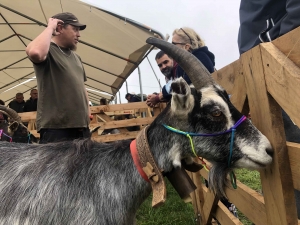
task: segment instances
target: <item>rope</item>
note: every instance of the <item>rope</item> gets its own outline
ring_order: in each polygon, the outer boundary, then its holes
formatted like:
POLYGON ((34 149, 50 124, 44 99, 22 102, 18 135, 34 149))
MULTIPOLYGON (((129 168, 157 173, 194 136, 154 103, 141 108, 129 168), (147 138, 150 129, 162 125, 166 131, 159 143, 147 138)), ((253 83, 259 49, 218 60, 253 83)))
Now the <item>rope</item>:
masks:
POLYGON ((3 129, 0 129, 0 140, 2 138, 2 134, 7 137, 10 138, 10 142, 12 142, 12 137, 11 137, 3 132, 3 129))
MULTIPOLYGON (((189 138, 189 139, 191 146, 192 151, 195 156, 196 157, 201 160, 203 167, 204 165, 205 170, 209 172, 209 168, 207 168, 206 164, 197 154, 194 147, 193 141, 191 136, 205 136, 205 137, 222 135, 227 133, 231 132, 230 148, 228 160, 228 168, 230 168, 232 163, 231 161, 232 157, 233 149, 234 138, 236 129, 242 122, 246 120, 246 116, 242 116, 232 127, 227 130, 223 132, 209 134, 197 133, 185 132, 172 127, 164 124, 163 125, 165 128, 173 132, 184 135, 189 138)), ((237 189, 236 181, 236 177, 233 171, 230 172, 230 177, 231 183, 234 189, 237 189)))

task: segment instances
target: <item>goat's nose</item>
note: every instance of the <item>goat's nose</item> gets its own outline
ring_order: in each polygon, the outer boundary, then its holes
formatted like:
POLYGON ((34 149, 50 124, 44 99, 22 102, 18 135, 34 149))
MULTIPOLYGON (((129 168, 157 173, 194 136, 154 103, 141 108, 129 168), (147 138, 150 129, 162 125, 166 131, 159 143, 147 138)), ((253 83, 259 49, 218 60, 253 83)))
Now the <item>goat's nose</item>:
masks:
POLYGON ((269 156, 273 157, 274 152, 272 148, 266 148, 266 152, 269 156))

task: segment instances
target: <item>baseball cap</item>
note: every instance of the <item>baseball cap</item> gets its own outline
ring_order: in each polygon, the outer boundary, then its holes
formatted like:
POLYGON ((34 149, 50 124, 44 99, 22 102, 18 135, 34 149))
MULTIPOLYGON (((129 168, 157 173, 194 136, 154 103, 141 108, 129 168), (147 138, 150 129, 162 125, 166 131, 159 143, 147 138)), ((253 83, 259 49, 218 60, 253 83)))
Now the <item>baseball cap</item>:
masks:
POLYGON ((78 19, 77 18, 74 14, 67 12, 62 12, 64 13, 60 13, 53 16, 51 17, 54 18, 59 19, 63 21, 65 25, 66 24, 69 24, 80 28, 80 30, 84 30, 86 27, 86 25, 79 23, 78 19))

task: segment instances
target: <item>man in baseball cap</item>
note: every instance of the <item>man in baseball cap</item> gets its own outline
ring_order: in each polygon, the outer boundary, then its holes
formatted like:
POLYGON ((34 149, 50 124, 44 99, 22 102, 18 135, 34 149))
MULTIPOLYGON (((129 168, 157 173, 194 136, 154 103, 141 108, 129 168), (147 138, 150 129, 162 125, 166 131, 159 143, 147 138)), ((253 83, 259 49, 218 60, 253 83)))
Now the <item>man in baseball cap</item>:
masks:
POLYGON ((39 101, 37 107, 37 129, 40 134, 40 144, 80 138, 90 138, 89 125, 91 112, 90 112, 88 95, 84 83, 88 80, 80 57, 75 51, 80 38, 80 32, 86 28, 86 25, 79 23, 78 18, 71 13, 65 12, 54 15, 55 16, 49 18, 47 27, 31 42, 27 45, 26 52, 29 58, 33 62, 39 93, 39 101), (76 98, 76 104, 73 103, 76 98))
POLYGON ((62 12, 64 13, 60 13, 53 16, 52 18, 55 18, 60 20, 64 22, 64 24, 69 24, 80 28, 80 30, 84 30, 86 27, 86 25, 79 23, 79 21, 75 15, 71 13, 67 12, 62 12))

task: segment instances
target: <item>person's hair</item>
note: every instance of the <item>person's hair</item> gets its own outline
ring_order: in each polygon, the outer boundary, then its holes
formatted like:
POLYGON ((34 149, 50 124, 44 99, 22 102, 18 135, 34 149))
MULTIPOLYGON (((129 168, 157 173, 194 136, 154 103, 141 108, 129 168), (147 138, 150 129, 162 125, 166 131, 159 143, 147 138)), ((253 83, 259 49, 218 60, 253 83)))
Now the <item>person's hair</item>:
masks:
POLYGON ((158 52, 155 57, 155 60, 157 60, 161 58, 166 54, 171 60, 172 58, 163 51, 162 50, 158 52))
POLYGON ((0 100, 0 105, 5 105, 4 101, 2 100, 0 100))
POLYGON ((173 35, 175 34, 179 36, 182 41, 183 42, 191 45, 191 50, 194 50, 199 48, 205 46, 205 43, 197 33, 193 29, 186 27, 182 27, 184 28, 176 29, 173 31, 173 35))
POLYGON ((16 94, 16 97, 21 96, 23 96, 23 93, 20 93, 20 92, 16 94))
POLYGON ((36 90, 36 91, 38 90, 34 88, 32 89, 31 89, 30 93, 32 93, 32 91, 36 90))
POLYGON ((132 94, 128 93, 125 95, 126 100, 128 96, 132 96, 132 94))
POLYGON ((101 98, 100 101, 100 105, 108 105, 107 99, 103 98, 101 98))

